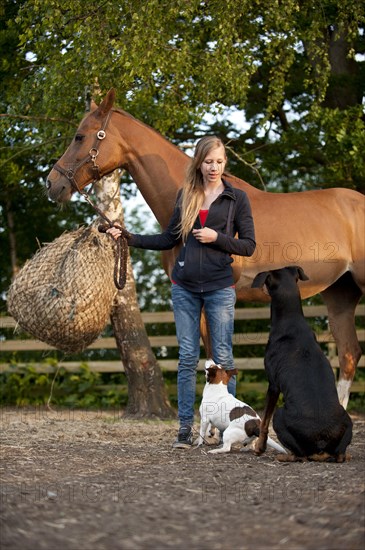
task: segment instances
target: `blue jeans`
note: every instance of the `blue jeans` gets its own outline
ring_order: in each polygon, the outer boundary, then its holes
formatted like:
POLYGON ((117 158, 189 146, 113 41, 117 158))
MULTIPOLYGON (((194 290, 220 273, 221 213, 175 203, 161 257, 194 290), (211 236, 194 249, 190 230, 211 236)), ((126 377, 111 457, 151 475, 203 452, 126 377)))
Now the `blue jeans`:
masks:
MULTIPOLYGON (((194 419, 194 409, 196 389, 196 371, 200 353, 200 319, 203 306, 210 330, 213 362, 221 364, 225 369, 234 369, 232 342, 234 327, 234 310, 236 299, 235 289, 231 287, 208 292, 191 292, 178 285, 172 284, 172 299, 176 329, 176 333, 179 346, 178 381, 178 415, 181 426, 187 425, 192 426, 194 419)), ((235 396, 236 377, 232 376, 227 390, 235 396)))

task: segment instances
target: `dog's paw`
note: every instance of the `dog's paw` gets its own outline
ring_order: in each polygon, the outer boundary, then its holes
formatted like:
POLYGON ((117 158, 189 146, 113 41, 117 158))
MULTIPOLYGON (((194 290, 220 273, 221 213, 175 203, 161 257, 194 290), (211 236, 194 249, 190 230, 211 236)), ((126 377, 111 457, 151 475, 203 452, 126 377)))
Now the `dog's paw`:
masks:
POLYGON ((262 445, 256 444, 253 449, 254 453, 258 456, 262 455, 266 450, 266 445, 264 444, 262 445))
POLYGON ((218 448, 209 450, 208 453, 213 454, 225 453, 230 451, 230 449, 227 450, 223 448, 225 447, 220 447, 218 448))
POLYGON ((220 441, 219 433, 217 437, 217 435, 211 436, 206 437, 205 439, 205 443, 210 446, 213 445, 218 445, 220 441))
POLYGON ((334 462, 335 461, 333 455, 328 454, 330 453, 323 452, 319 452, 321 453, 315 453, 307 457, 309 459, 307 460, 318 462, 326 462, 330 461, 334 462))
POLYGON ((258 456, 259 456, 265 452, 267 447, 267 438, 261 437, 259 437, 254 443, 254 449, 253 447, 254 453, 258 456))
POLYGON ((281 462, 307 462, 307 458, 305 457, 299 457, 293 454, 289 453, 283 454, 285 453, 280 453, 276 455, 275 454, 275 459, 281 462))
POLYGON ((249 445, 245 445, 247 446, 243 446, 240 448, 240 452, 245 453, 254 451, 253 447, 249 445))
POLYGON ((346 454, 341 454, 336 457, 336 461, 337 463, 341 463, 350 461, 352 457, 351 456, 349 453, 344 453, 346 454))

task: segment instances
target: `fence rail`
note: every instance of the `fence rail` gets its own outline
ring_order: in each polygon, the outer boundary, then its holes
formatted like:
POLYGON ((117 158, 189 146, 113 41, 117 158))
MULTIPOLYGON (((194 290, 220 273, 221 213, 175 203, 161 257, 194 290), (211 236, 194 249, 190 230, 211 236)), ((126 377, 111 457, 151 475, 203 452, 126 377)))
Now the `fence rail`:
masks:
MULTIPOLYGON (((34 368, 39 373, 54 372, 55 367, 62 367, 71 372, 79 372, 82 362, 87 363, 91 371, 103 373, 117 373, 124 372, 124 367, 121 360, 101 360, 95 361, 87 360, 83 361, 61 360, 56 362, 52 359, 52 365, 37 361, 31 363, 34 368)), ((43 342, 30 338, 28 339, 5 339, 0 342, 0 352, 30 352, 51 350, 55 348, 43 342)), ((234 346, 265 345, 269 336, 268 332, 241 332, 235 334, 233 340, 234 346)), ((270 318, 270 306, 255 308, 237 308, 235 314, 235 320, 264 320, 270 318)), ((340 367, 332 334, 328 331, 321 331, 316 334, 318 342, 327 344, 327 352, 331 365, 335 371, 340 367)), ((264 369, 264 357, 239 357, 235 353, 235 364, 238 369, 244 371, 258 371, 264 369)), ((145 324, 174 323, 172 312, 143 312, 142 317, 145 324)), ((177 347, 176 335, 148 336, 152 348, 171 347, 177 347)), ((86 349, 115 349, 116 345, 114 337, 101 336, 86 349)), ((325 306, 303 306, 305 318, 327 317, 327 310, 325 306)), ((13 371, 19 370, 30 364, 18 362, 14 366, 9 362, 0 362, 0 372, 13 371)), ((176 370, 177 361, 173 359, 158 359, 162 371, 171 371, 176 370)), ((13 317, 0 317, 0 329, 15 329, 17 324, 13 317)), ((351 392, 365 392, 365 381, 359 380, 352 384, 351 392)), ((360 304, 356 310, 356 317, 365 317, 365 304, 360 304)), ((365 342, 365 329, 357 329, 357 335, 360 342, 365 342)), ((261 388, 263 384, 253 383, 245 383, 245 388, 257 389, 261 388)), ((362 355, 358 367, 365 368, 365 355, 362 355)), ((204 360, 200 360, 198 370, 204 370, 204 360)))

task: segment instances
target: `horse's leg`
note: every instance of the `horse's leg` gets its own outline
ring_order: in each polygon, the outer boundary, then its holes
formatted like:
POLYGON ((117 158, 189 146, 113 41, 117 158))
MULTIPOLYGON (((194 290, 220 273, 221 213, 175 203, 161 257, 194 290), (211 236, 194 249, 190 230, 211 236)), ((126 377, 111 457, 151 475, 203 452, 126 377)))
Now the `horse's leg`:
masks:
POLYGON ((345 409, 348 404, 351 384, 353 380, 358 362, 361 356, 361 350, 356 333, 355 322, 355 309, 362 295, 361 291, 354 281, 351 274, 348 271, 333 284, 321 293, 328 310, 328 319, 332 333, 336 342, 340 368, 340 374, 337 386, 338 396, 341 403, 345 409))
POLYGON ((213 358, 212 357, 212 351, 210 335, 209 327, 207 319, 205 314, 204 307, 201 314, 200 325, 200 329, 201 335, 203 342, 207 359, 213 358))

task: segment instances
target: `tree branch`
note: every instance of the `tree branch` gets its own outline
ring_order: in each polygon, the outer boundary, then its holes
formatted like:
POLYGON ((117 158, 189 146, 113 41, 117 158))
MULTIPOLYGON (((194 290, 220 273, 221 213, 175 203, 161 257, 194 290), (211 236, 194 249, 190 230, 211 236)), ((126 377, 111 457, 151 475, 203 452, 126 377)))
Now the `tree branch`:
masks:
MULTIPOLYGON (((20 147, 18 151, 13 154, 9 157, 4 160, 0 161, 0 165, 1 167, 12 160, 20 155, 22 155, 25 151, 33 149, 36 149, 44 145, 44 141, 39 143, 35 143, 24 147, 20 147)), ((48 140, 47 144, 48 143, 59 141, 65 138, 63 137, 59 137, 52 139, 48 140)), ((0 150, 14 150, 14 147, 1 147, 0 150)))
POLYGON ((265 191, 267 190, 265 182, 264 182, 259 170, 255 165, 255 163, 250 163, 246 161, 239 155, 227 144, 225 144, 225 148, 229 150, 237 159, 256 173, 260 181, 262 186, 265 191))
POLYGON ((74 121, 72 122, 68 120, 60 118, 55 117, 39 116, 31 116, 12 114, 4 113, 0 113, 0 117, 4 117, 15 118, 25 120, 34 120, 45 121, 58 122, 62 122, 70 125, 71 126, 77 127, 78 126, 74 121))

